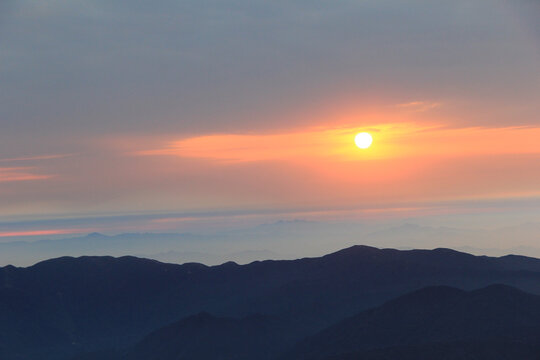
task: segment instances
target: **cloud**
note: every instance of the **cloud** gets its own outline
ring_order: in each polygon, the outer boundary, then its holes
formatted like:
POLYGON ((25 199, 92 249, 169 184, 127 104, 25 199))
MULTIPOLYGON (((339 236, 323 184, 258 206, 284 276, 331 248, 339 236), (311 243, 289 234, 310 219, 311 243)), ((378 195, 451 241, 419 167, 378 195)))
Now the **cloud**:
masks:
POLYGON ((0 158, 0 162, 13 162, 32 161, 45 160, 60 159, 70 157, 76 155, 74 154, 51 154, 49 155, 41 155, 24 157, 6 158, 0 158))
POLYGON ((37 174, 32 171, 36 169, 32 167, 4 167, 0 169, 0 183, 7 182, 11 182, 30 181, 50 179, 54 175, 47 175, 37 174))
POLYGON ((408 158, 453 157, 487 155, 495 156, 505 154, 540 154, 540 127, 514 127, 492 128, 482 127, 448 128, 442 126, 399 123, 373 125, 362 127, 346 127, 287 132, 275 134, 216 134, 193 137, 175 141, 160 149, 140 151, 136 155, 147 156, 173 156, 185 158, 197 158, 214 160, 226 163, 281 160, 286 161, 310 160, 315 161, 362 161, 393 158, 408 158), (362 131, 371 131, 374 138, 372 147, 366 150, 360 150, 353 145, 354 134, 362 131))
POLYGON ((402 108, 408 109, 413 111, 422 112, 434 109, 439 107, 443 104, 439 102, 419 101, 413 101, 411 102, 398 104, 397 107, 402 108))
POLYGON ((37 236, 35 237, 42 236, 58 235, 75 234, 80 234, 88 231, 84 229, 51 229, 49 230, 36 230, 14 231, 0 231, 0 238, 9 237, 24 237, 37 236))

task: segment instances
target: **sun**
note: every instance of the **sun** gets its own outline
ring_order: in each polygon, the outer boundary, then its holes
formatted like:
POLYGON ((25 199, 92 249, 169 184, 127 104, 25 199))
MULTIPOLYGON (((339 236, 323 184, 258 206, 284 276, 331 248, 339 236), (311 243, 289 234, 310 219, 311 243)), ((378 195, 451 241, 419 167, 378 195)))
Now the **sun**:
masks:
POLYGON ((369 133, 365 132, 360 132, 362 133, 358 133, 355 137, 355 142, 356 146, 362 149, 366 149, 370 147, 373 141, 372 137, 369 133))

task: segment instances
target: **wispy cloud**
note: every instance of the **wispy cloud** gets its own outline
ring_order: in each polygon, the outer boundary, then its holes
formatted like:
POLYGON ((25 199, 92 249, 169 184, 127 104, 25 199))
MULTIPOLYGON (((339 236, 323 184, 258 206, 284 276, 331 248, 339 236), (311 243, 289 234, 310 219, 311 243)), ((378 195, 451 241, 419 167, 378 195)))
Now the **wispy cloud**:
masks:
POLYGON ((437 108, 443 105, 442 104, 441 102, 425 101, 410 101, 412 102, 403 103, 395 105, 399 108, 402 108, 417 112, 423 112, 437 108))
POLYGON ((0 232, 0 238, 11 237, 21 237, 38 236, 61 235, 74 234, 78 234, 87 232, 87 230, 75 229, 51 229, 49 230, 36 230, 18 231, 14 231, 0 232))
POLYGON ((33 167, 4 167, 0 169, 0 183, 5 182, 31 181, 36 180, 41 180, 48 179, 53 177, 53 175, 43 174, 37 174, 33 172, 36 169, 33 167))
POLYGON ((412 124, 400 123, 402 124, 385 124, 356 127, 322 128, 291 131, 286 133, 270 134, 214 134, 183 139, 167 144, 162 148, 137 152, 137 155, 146 156, 175 156, 189 158, 203 158, 216 160, 224 162, 247 162, 281 160, 324 159, 343 159, 347 160, 361 154, 363 158, 380 157, 388 151, 379 146, 390 134, 411 133, 424 130, 427 126, 420 126, 412 124), (377 151, 367 150, 360 153, 354 144, 354 136, 360 131, 369 131, 374 135, 374 144, 379 144, 377 151))
POLYGON ((0 158, 0 163, 5 163, 9 165, 0 168, 0 183, 13 182, 43 180, 52 178, 55 175, 47 174, 38 174, 38 167, 34 166, 16 166, 17 163, 35 162, 67 158, 77 154, 70 153, 68 154, 49 154, 30 156, 7 158, 0 158), (8 163, 14 163, 13 166, 8 166, 12 164, 8 163))
POLYGON ((224 162, 250 162, 274 160, 312 160, 321 161, 325 160, 340 161, 403 158, 408 157, 412 158, 478 156, 487 155, 494 156, 506 154, 540 154, 540 127, 510 127, 494 128, 480 127, 446 128, 442 126, 432 126, 409 123, 398 124, 384 124, 360 127, 320 129, 276 134, 217 134, 187 138, 169 143, 161 148, 138 152, 137 155, 150 156, 174 156, 186 158, 197 158, 214 160, 224 162), (354 146, 354 135, 361 131, 370 131, 374 138, 372 147, 366 150, 360 150, 354 146))
POLYGON ((49 155, 45 155, 29 156, 25 157, 5 158, 0 158, 0 162, 4 163, 9 162, 35 161, 44 160, 48 160, 65 158, 73 156, 77 154, 47 154, 49 155))

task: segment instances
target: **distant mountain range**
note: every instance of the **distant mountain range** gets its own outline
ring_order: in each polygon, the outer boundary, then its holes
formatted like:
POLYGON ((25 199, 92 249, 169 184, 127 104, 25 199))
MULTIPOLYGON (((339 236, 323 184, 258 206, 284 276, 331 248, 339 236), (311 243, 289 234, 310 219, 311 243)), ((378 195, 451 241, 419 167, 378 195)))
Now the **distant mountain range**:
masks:
POLYGON ((249 245, 250 237, 229 239, 230 234, 208 235, 185 233, 128 233, 111 236, 98 233, 94 233, 84 236, 51 240, 0 242, 0 264, 8 265, 23 266, 31 265, 44 260, 64 256, 119 256, 134 255, 172 263, 198 262, 210 265, 216 265, 228 261, 235 261, 241 263, 247 263, 258 260, 291 258, 291 255, 278 254, 267 249, 249 245), (231 250, 227 248, 238 249, 231 250))
POLYGON ((7 360, 16 359, 141 359, 139 354, 160 355, 154 359, 215 359, 222 355, 234 359, 275 358, 289 354, 308 359, 314 354, 355 357, 358 352, 377 358, 384 349, 411 354, 425 346, 433 353, 458 346, 464 349, 481 343, 490 344, 505 331, 511 329, 516 336, 501 339, 523 351, 536 348, 536 326, 537 297, 521 291, 540 294, 540 260, 517 256, 495 258, 471 255, 447 249, 402 251, 355 246, 323 257, 284 261, 260 261, 245 265, 229 263, 211 267, 194 263, 179 265, 132 257, 66 257, 48 260, 27 268, 5 267, 0 269, 0 358, 7 360), (356 341, 372 330, 381 334, 381 340, 356 341), (496 324, 502 330, 478 337, 480 331, 496 329, 496 324), (440 334, 440 338, 423 336, 427 333, 440 334), (341 329, 346 339, 332 337, 340 333, 341 329), (464 320, 476 315, 470 324, 464 320), (507 284, 503 286, 487 287, 493 284, 507 284))
POLYGON ((340 224, 294 220, 296 221, 282 221, 250 227, 202 233, 131 233, 112 235, 94 233, 84 236, 51 240, 0 242, 0 265, 29 266, 43 260, 64 256, 122 256, 131 255, 173 263, 197 262, 209 265, 217 265, 229 261, 245 264, 258 260, 298 258, 298 254, 305 256, 320 256, 360 242, 380 247, 389 247, 403 249, 422 249, 443 246, 478 255, 501 256, 507 254, 517 254, 540 257, 540 248, 534 246, 539 241, 540 223, 525 223, 517 226, 488 230, 433 226, 424 226, 408 223, 397 225, 386 224, 338 223, 340 224), (520 243, 515 243, 515 239, 520 239, 520 243), (469 246, 474 243, 476 247, 469 246))

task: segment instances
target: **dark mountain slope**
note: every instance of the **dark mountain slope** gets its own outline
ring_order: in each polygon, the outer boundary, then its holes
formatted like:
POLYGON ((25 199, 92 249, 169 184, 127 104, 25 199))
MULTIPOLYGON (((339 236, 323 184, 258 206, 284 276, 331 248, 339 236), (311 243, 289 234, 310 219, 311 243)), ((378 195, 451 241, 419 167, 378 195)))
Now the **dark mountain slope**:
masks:
POLYGON ((416 346, 407 346, 374 350, 334 356, 324 359, 327 360, 434 360, 432 359, 442 360, 540 360, 540 346, 536 344, 528 344, 517 341, 499 340, 494 341, 474 341, 466 342, 434 343, 416 346))
POLYGON ((341 319, 408 292, 430 285, 446 285, 469 289, 479 288, 494 283, 505 283, 532 292, 540 292, 540 272, 534 271, 539 260, 526 258, 513 259, 478 257, 445 249, 403 251, 357 246, 322 257, 290 261, 263 261, 241 266, 231 263, 210 267, 198 264, 177 265, 131 257, 114 258, 104 257, 59 258, 42 262, 28 268, 0 267, 0 319, 7 319, 0 323, 0 349, 8 360, 12 354, 40 354, 39 359, 62 359, 63 354, 129 346, 152 331, 178 319, 204 311, 224 317, 243 317, 253 312, 287 319, 299 334, 312 334, 341 319))
MULTIPOLYGON (((247 298, 240 308, 248 312, 281 314, 313 320, 315 327, 325 326, 349 315, 370 307, 378 305, 385 301, 416 289, 431 285, 446 285, 468 289, 483 287, 493 283, 503 283, 515 286, 531 292, 539 291, 538 273, 530 270, 530 262, 540 262, 535 259, 524 261, 521 268, 519 261, 509 264, 502 258, 479 257, 446 249, 401 251, 390 249, 379 249, 362 246, 356 246, 316 259, 305 259, 294 262, 288 262, 282 267, 277 267, 279 263, 271 262, 265 270, 273 274, 278 273, 289 265, 290 280, 275 287, 269 287, 259 296, 247 298), (313 313, 317 314, 316 318, 311 317, 313 313)), ((254 267, 267 264, 263 263, 249 265, 254 267)))
POLYGON ((264 316, 256 315, 238 319, 215 317, 206 313, 200 313, 165 327, 147 336, 133 348, 121 359, 128 360, 188 359, 207 360, 219 358, 228 359, 272 359, 291 344, 291 334, 288 327, 274 319, 264 316))
POLYGON ((495 285, 469 292, 447 287, 429 287, 401 297, 378 307, 342 321, 297 345, 289 355, 289 359, 323 359, 332 356, 337 359, 368 358, 399 358, 403 357, 416 358, 420 355, 451 354, 464 356, 482 355, 481 359, 489 359, 488 354, 505 343, 516 354, 532 354, 540 348, 540 297, 503 285, 495 285), (354 355, 337 356, 335 355, 353 353, 354 355))

